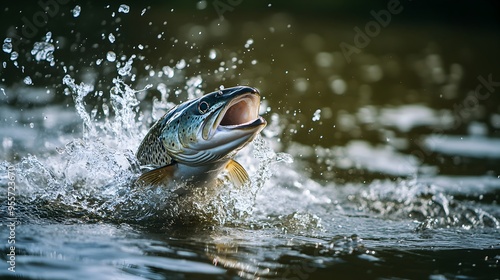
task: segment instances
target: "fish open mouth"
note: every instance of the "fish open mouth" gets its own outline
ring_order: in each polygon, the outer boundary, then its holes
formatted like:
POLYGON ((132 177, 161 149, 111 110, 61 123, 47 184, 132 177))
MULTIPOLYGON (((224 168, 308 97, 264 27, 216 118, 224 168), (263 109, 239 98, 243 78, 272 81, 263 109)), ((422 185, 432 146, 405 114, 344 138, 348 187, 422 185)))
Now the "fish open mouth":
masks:
POLYGON ((264 128, 267 123, 259 114, 260 102, 260 96, 257 90, 242 93, 228 101, 223 107, 216 111, 206 120, 202 130, 202 137, 206 140, 210 140, 211 145, 220 145, 226 143, 250 140, 264 128))
POLYGON ((201 131, 200 138, 204 141, 198 141, 197 145, 198 149, 204 149, 206 153, 209 149, 213 154, 224 155, 238 150, 254 139, 267 124, 265 120, 259 115, 260 103, 260 96, 258 91, 252 88, 247 87, 242 89, 238 88, 234 91, 225 93, 227 100, 224 106, 215 111, 206 119, 201 131))
POLYGON ((238 97, 230 101, 224 108, 220 113, 215 124, 215 127, 222 127, 228 129, 238 129, 251 128, 259 126, 265 124, 265 120, 259 116, 260 99, 260 95, 256 92, 252 92, 238 97))

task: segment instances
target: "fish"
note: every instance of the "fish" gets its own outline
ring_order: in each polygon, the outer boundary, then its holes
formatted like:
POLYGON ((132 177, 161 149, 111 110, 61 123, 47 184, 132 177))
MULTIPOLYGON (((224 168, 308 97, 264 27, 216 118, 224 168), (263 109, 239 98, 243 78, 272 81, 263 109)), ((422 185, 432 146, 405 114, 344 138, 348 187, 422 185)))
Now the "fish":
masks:
POLYGON ((217 183, 217 179, 223 171, 234 186, 241 187, 251 180, 245 168, 234 159, 235 154, 252 141, 264 128, 267 124, 266 120, 259 115, 260 101, 260 94, 258 90, 252 87, 244 86, 239 86, 218 90, 180 104, 171 109, 153 124, 139 146, 136 157, 144 173, 135 181, 138 185, 169 186, 170 184, 188 186, 210 186, 217 183))

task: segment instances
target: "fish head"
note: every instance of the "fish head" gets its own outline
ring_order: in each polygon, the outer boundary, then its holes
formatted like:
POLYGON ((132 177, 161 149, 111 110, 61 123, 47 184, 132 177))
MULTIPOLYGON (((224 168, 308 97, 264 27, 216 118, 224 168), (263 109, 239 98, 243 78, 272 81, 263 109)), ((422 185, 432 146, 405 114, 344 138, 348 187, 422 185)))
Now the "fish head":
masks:
POLYGON ((219 90, 209 93, 197 99, 193 99, 178 106, 172 114, 164 131, 164 143, 173 159, 178 162, 189 166, 202 165, 214 162, 224 158, 228 158, 254 139, 257 134, 266 126, 266 121, 259 115, 260 99, 260 94, 255 88, 242 86, 219 90))

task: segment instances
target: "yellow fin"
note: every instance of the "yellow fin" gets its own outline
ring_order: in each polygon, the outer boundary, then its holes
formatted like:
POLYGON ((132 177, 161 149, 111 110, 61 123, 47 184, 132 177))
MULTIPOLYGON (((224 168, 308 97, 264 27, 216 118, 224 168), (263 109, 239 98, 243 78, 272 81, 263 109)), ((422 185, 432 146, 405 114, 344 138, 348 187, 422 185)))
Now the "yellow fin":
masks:
POLYGON ((136 184, 142 185, 146 185, 157 186, 167 181, 167 179, 172 178, 174 174, 174 172, 176 168, 175 164, 171 164, 169 165, 163 166, 147 172, 143 174, 136 180, 136 184))
POLYGON ((245 169, 239 163, 234 160, 230 159, 225 168, 228 173, 230 181, 237 187, 241 187, 242 186, 247 182, 249 181, 249 176, 245 169))

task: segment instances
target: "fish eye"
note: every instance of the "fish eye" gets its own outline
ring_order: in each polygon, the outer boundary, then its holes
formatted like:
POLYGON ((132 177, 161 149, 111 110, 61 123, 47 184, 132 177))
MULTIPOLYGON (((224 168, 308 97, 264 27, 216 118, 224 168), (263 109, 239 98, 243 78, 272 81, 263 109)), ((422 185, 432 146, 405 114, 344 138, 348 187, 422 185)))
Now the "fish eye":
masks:
POLYGON ((199 109, 200 114, 203 114, 207 112, 209 108, 209 104, 205 101, 201 101, 200 103, 199 101, 198 107, 198 111, 199 109))

